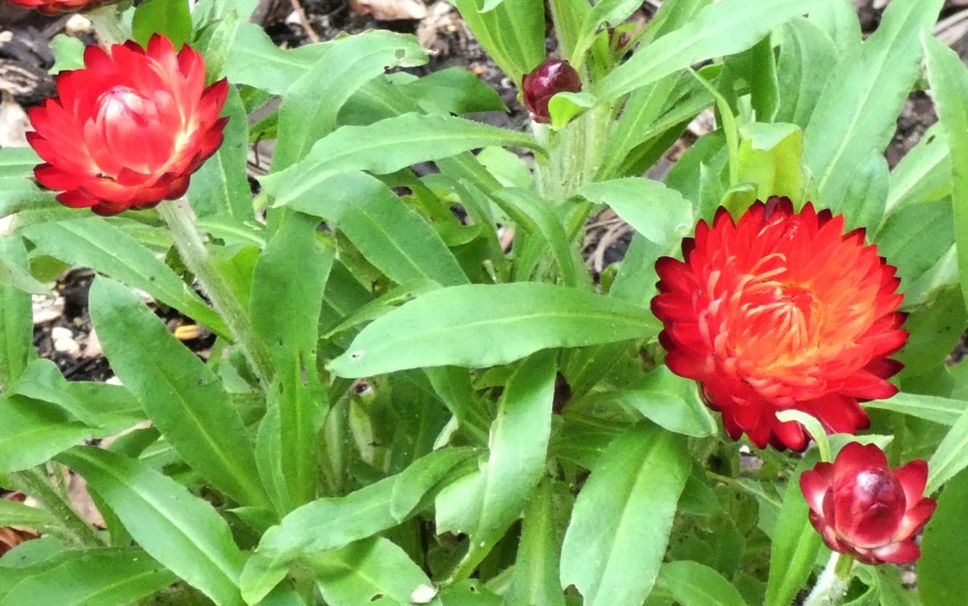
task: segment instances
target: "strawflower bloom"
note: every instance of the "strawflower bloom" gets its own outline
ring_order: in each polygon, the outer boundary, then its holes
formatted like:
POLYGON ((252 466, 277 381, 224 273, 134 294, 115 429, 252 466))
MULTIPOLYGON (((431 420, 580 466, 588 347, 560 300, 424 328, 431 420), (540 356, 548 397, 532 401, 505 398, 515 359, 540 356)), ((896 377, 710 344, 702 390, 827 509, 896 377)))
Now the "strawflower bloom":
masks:
POLYGON ((70 207, 90 207, 97 214, 110 215, 129 209, 150 208, 162 200, 180 198, 188 188, 190 175, 217 150, 223 139, 222 130, 228 118, 218 118, 229 91, 225 79, 205 88, 205 65, 200 54, 186 45, 178 52, 167 38, 156 34, 145 49, 131 41, 112 47, 110 55, 94 45, 86 48, 84 69, 61 72, 57 78, 58 98, 48 99, 43 105, 32 109, 29 115, 35 131, 27 134, 29 143, 46 163, 36 166, 35 177, 46 188, 63 191, 56 199, 70 207))
POLYGON ((844 217, 816 211, 809 202, 798 214, 789 199, 773 197, 767 203, 757 202, 736 222, 721 208, 711 226, 700 220, 693 237, 683 241, 684 262, 666 256, 656 263, 659 294, 652 300, 652 312, 665 324, 659 340, 668 352, 666 363, 675 374, 698 381, 708 406, 721 412, 726 431, 735 440, 745 433, 755 445, 803 450, 809 441, 803 427, 797 422, 782 423, 774 416, 779 410, 796 409, 817 417, 829 433, 854 433, 870 424, 858 401, 887 398, 896 393, 896 388, 886 380, 901 369, 901 364, 888 358, 904 344, 908 334, 900 328, 905 316, 897 310, 901 302, 895 268, 885 263, 874 246, 865 245, 863 229, 844 234, 844 217))
POLYGON ((96 6, 107 2, 110 0, 5 0, 9 3, 31 9, 35 9, 43 13, 50 15, 55 15, 65 12, 74 11, 96 6))
POLYGON ((852 442, 843 448, 833 463, 820 463, 800 476, 800 487, 810 508, 810 521, 832 550, 851 555, 868 564, 913 562, 920 557, 920 549, 915 541, 915 535, 927 522, 936 508, 936 501, 923 496, 928 470, 925 460, 916 460, 893 470, 888 467, 887 459, 879 447, 852 442))
POLYGON ((522 87, 524 105, 530 111, 533 122, 548 123, 550 119, 548 104, 550 100, 555 94, 563 92, 581 92, 580 76, 574 68, 566 61, 555 59, 548 59, 523 78, 522 87))

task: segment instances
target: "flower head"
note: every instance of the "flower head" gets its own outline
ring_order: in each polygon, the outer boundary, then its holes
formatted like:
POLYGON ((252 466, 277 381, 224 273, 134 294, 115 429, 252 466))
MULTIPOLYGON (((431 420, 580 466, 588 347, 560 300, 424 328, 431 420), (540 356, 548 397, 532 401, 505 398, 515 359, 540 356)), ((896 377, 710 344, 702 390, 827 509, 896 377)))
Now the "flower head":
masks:
POLYGON ((576 70, 566 61, 554 59, 548 59, 524 77, 522 85, 524 105, 531 112, 532 121, 546 123, 550 121, 548 103, 555 94, 563 92, 581 92, 581 84, 580 77, 576 70))
POLYGON ((109 0, 7 0, 8 3, 17 5, 36 10, 49 15, 54 15, 66 12, 78 10, 106 3, 109 0))
POLYGON ((57 79, 58 98, 49 99, 30 111, 30 118, 35 131, 27 134, 29 143, 45 162, 35 168, 35 177, 46 188, 63 191, 56 198, 69 207, 90 207, 98 214, 111 215, 133 208, 148 208, 165 199, 176 199, 188 189, 190 175, 219 148, 226 119, 218 118, 229 89, 225 79, 205 88, 205 68, 201 55, 186 45, 179 53, 166 37, 155 35, 145 49, 133 42, 113 46, 110 55, 94 45, 86 49, 84 69, 61 72, 57 79))
POLYGON ((665 325, 659 339, 668 352, 666 363, 675 374, 698 381, 709 406, 722 412, 725 429, 734 440, 746 433, 756 445, 803 450, 809 441, 801 424, 776 420, 775 412, 795 408, 818 418, 828 432, 854 433, 870 424, 858 401, 891 397, 897 389, 886 380, 900 370, 902 364, 887 358, 904 344, 908 334, 900 328, 905 316, 896 310, 902 301, 894 268, 878 256, 876 247, 865 245, 862 229, 844 234, 844 217, 816 211, 809 203, 797 214, 788 198, 773 198, 765 203, 757 202, 736 222, 721 208, 711 227, 701 220, 693 238, 683 241, 684 262, 666 257, 656 263, 659 293, 652 301, 652 311, 665 325))
POLYGON ((884 562, 903 563, 913 562, 920 557, 920 550, 913 537, 926 523, 936 509, 936 501, 923 496, 928 471, 926 461, 916 460, 894 470, 889 468, 884 453, 876 446, 851 442, 842 449, 833 463, 820 463, 800 476, 801 489, 810 507, 810 521, 832 550, 852 555, 864 563, 875 564, 884 562))

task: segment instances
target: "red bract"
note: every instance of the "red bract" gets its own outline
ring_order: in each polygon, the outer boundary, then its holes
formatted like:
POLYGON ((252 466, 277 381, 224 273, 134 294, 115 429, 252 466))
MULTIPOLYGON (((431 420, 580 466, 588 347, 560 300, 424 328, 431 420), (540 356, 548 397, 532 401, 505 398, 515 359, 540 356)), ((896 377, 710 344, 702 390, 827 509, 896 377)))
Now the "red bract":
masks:
POLYGON ((225 79, 205 88, 205 68, 201 55, 186 45, 179 53, 168 39, 157 35, 151 39, 146 50, 133 42, 113 46, 110 55, 94 45, 85 49, 85 69, 61 72, 56 79, 59 98, 50 99, 29 113, 35 132, 28 133, 28 141, 45 162, 35 169, 36 179, 47 188, 64 191, 56 199, 69 207, 91 207, 97 214, 110 215, 132 208, 148 208, 165 199, 177 199, 188 189, 190 175, 221 145, 226 118, 218 118, 229 89, 225 79))
POLYGON ((579 92, 581 88, 580 76, 574 68, 566 61, 550 59, 539 65, 536 69, 524 76, 522 86, 524 105, 530 111, 532 120, 536 122, 546 123, 550 121, 548 103, 555 94, 562 92, 579 92))
POLYGON ((818 418, 828 432, 854 433, 870 424, 858 401, 891 397, 897 389, 885 380, 899 371, 902 365, 887 358, 904 344, 908 334, 899 328, 905 316, 897 311, 902 299, 894 269, 879 257, 875 246, 866 246, 862 229, 844 235, 844 218, 825 211, 817 213, 809 203, 797 214, 788 198, 773 198, 765 204, 757 202, 736 222, 721 208, 712 226, 699 222, 694 237, 683 241, 684 262, 666 257, 656 263, 659 293, 652 301, 652 311, 665 325, 659 339, 668 352, 666 363, 675 374, 698 381, 707 404, 722 412, 725 429, 734 440, 746 433, 755 444, 802 450, 809 442, 802 426, 794 422, 780 423, 775 416, 778 411, 797 408, 818 418))
POLYGON ((53 15, 65 12, 78 10, 106 3, 109 0, 7 0, 8 3, 34 9, 46 14, 53 15))
POLYGON ((863 445, 853 442, 843 448, 833 463, 819 463, 811 470, 804 472, 800 479, 801 490, 810 507, 810 521, 832 550, 852 555, 868 564, 913 562, 921 556, 914 538, 936 509, 936 501, 923 496, 928 471, 926 461, 916 460, 894 470, 889 469, 884 453, 875 445, 863 445))

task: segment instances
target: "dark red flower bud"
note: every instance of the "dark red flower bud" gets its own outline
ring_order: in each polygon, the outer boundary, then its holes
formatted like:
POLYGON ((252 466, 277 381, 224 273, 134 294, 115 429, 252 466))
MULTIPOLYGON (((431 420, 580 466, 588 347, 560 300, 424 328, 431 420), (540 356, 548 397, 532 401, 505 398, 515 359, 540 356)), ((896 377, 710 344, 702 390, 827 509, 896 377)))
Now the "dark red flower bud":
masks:
POLYGON ((28 142, 45 162, 34 169, 36 179, 46 188, 63 191, 56 198, 69 207, 89 207, 97 214, 110 215, 134 208, 149 208, 166 199, 178 199, 188 188, 190 175, 220 147, 227 118, 219 117, 229 90, 225 79, 205 87, 205 66, 201 54, 186 45, 179 52, 167 38, 155 34, 145 49, 131 41, 112 47, 110 54, 95 46, 86 47, 84 69, 61 72, 57 78, 58 96, 29 111, 34 131, 27 134, 28 142))
POLYGON ((927 464, 922 459, 893 470, 889 468, 884 453, 876 446, 852 442, 843 448, 833 463, 819 463, 811 470, 803 473, 800 480, 801 489, 810 507, 810 521, 832 550, 852 555, 867 564, 914 562, 920 557, 920 550, 913 538, 935 511, 936 501, 923 496, 927 475, 927 464))
POLYGON ((532 120, 536 122, 546 123, 550 121, 548 106, 551 97, 560 92, 581 92, 581 83, 579 75, 575 69, 566 61, 555 59, 550 59, 539 65, 536 69, 524 76, 522 87, 525 107, 530 111, 532 120))

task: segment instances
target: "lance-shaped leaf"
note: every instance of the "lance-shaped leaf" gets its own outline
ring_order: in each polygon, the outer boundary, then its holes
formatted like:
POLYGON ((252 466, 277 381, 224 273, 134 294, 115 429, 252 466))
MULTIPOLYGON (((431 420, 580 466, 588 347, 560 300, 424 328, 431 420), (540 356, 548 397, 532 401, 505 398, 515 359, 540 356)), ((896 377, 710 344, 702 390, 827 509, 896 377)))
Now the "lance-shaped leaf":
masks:
POLYGON ((354 340, 347 352, 333 361, 329 367, 336 375, 350 377, 361 377, 414 368, 449 365, 484 367, 511 362, 543 349, 559 347, 572 347, 651 337, 658 332, 657 323, 647 310, 622 301, 570 288, 538 283, 511 283, 498 285, 470 285, 449 287, 428 293, 392 311, 366 327, 354 340))
POLYGON ((816 182, 817 194, 816 200, 821 206, 838 210, 858 172, 871 162, 870 154, 885 150, 896 129, 896 120, 911 89, 918 77, 921 54, 919 39, 921 31, 934 25, 944 0, 894 0, 885 12, 878 30, 862 45, 851 50, 828 77, 826 86, 817 104, 804 135, 804 161, 816 182))
POLYGON ((469 572, 486 556, 515 520, 520 516, 544 471, 551 426, 551 414, 556 374, 555 351, 537 353, 521 364, 508 381, 498 408, 497 417, 491 427, 488 460, 477 473, 465 477, 444 489, 436 499, 436 519, 438 532, 467 533, 470 537, 470 547, 459 567, 469 572))
POLYGON ((137 543, 155 559, 188 583, 200 590, 221 606, 240 606, 242 602, 238 583, 245 557, 235 544, 229 526, 209 504, 191 494, 187 488, 136 460, 98 448, 78 447, 60 456, 59 460, 83 476, 93 490, 108 505, 137 543))
POLYGON ((577 499, 562 549, 560 581, 563 587, 574 585, 581 593, 587 606, 640 606, 650 592, 657 578, 667 545, 679 497, 689 475, 691 463, 683 438, 655 427, 637 426, 628 430, 613 442, 601 457, 577 499))
POLYGON ((415 603, 442 606, 442 601, 438 597, 416 603, 413 598, 421 587, 432 596, 435 592, 427 576, 400 547, 381 536, 355 543, 308 559, 307 564, 314 572, 317 585, 323 597, 330 606, 358 606, 366 604, 374 604, 380 606, 410 606, 415 603))
MULTIPOLYGON (((31 295, 12 286, 0 284, 0 387, 7 389, 20 377, 30 360, 35 354, 32 341, 33 332, 31 295)), ((6 259, 13 265, 26 271, 27 265, 27 254, 22 240, 18 237, 7 237, 0 239, 0 255, 6 259)))
POLYGON ((65 561, 21 581, 0 600, 0 606, 16 606, 26 604, 45 604, 61 606, 88 606, 96 604, 125 604, 132 603, 170 585, 176 580, 175 576, 161 564, 139 549, 103 549, 77 552, 65 561))
POLYGON ((316 195, 321 184, 329 177, 339 173, 363 170, 375 174, 389 174, 417 163, 450 157, 463 152, 490 146, 509 146, 541 149, 534 139, 528 135, 456 117, 427 115, 411 113, 386 119, 366 126, 346 126, 339 128, 316 143, 303 160, 283 171, 272 174, 262 179, 266 191, 276 198, 276 205, 287 205, 308 196, 316 195))
POLYGON ((255 604, 283 579, 291 562, 302 556, 325 552, 371 536, 399 524, 412 515, 429 492, 458 465, 474 453, 472 449, 447 449, 426 455, 399 474, 386 478, 343 497, 322 498, 307 504, 288 514, 279 525, 272 527, 263 535, 254 557, 247 563, 242 579, 243 594, 249 604, 255 604))
POLYGON ((671 74, 712 58, 739 53, 753 46, 778 26, 810 11, 813 5, 821 4, 826 0, 760 0, 756 2, 745 0, 725 0, 705 8, 691 21, 682 27, 661 37, 638 51, 627 61, 613 71, 592 88, 592 93, 601 100, 609 100, 617 98, 671 74))
POLYGON ((56 222, 34 224, 23 230, 25 236, 32 241, 44 252, 65 262, 90 268, 146 292, 156 299, 181 311, 190 317, 220 333, 228 334, 220 317, 193 292, 190 287, 148 249, 107 221, 97 216, 56 222))
POLYGON ((106 355, 118 377, 137 398, 150 418, 186 462, 208 480, 242 504, 268 506, 268 499, 255 473, 255 458, 241 417, 216 376, 189 350, 169 333, 164 325, 135 294, 116 282, 99 277, 92 286, 90 294, 91 316, 106 355))

